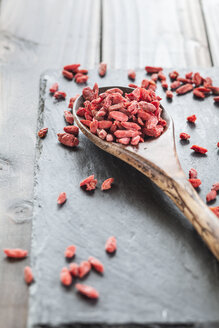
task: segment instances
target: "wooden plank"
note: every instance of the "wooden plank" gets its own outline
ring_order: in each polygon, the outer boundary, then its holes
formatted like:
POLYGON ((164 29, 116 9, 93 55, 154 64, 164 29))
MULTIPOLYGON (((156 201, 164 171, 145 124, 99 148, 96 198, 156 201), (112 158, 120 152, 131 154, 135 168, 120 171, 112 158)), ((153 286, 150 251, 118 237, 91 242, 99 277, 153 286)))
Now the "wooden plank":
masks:
POLYGON ((219 50, 219 31, 218 27, 219 7, 219 1, 217 0, 201 0, 201 3, 203 12, 203 16, 205 21, 208 38, 209 46, 211 54, 213 65, 218 66, 219 64, 219 56, 218 58, 219 50))
MULTIPOLYGON (((79 62, 86 67, 93 67, 99 60, 99 28, 100 0, 85 0, 79 1, 66 0, 64 3, 58 0, 53 1, 47 0, 28 1, 22 0, 15 1, 11 0, 1 1, 0 34, 0 59, 2 64, 0 68, 1 83, 0 112, 0 220, 0 249, 8 247, 20 247, 30 249, 33 181, 37 114, 38 110, 39 80, 40 74, 49 67, 60 67, 65 63, 79 62)), ((4 256, 1 250, 0 261, 0 288, 1 292, 0 303, 0 317, 5 327, 25 327, 27 312, 28 290, 23 281, 23 266, 29 263, 29 259, 18 263, 13 263, 3 260, 4 256)))
POLYGON ((107 62, 111 67, 120 68, 142 67, 146 65, 161 65, 165 67, 211 66, 211 62, 202 14, 199 2, 198 0, 181 0, 183 1, 168 0, 164 1, 160 0, 155 1, 145 0, 103 0, 103 47, 102 52, 103 60, 107 62))

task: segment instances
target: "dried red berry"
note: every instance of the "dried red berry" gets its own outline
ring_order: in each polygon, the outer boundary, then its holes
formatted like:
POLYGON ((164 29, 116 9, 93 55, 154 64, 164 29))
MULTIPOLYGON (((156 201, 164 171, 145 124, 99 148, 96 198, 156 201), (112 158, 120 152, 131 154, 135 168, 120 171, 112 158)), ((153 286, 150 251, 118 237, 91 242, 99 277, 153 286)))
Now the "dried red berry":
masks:
POLYGON ((69 266, 69 270, 70 272, 73 276, 74 277, 78 277, 79 271, 79 267, 77 263, 71 263, 69 266))
POLYGON ((58 83, 54 83, 50 88, 50 90, 49 88, 50 93, 56 93, 54 92, 58 91, 59 85, 58 87, 58 83))
POLYGON ((64 70, 65 70, 75 73, 77 72, 78 68, 80 65, 81 64, 72 64, 64 66, 64 70))
POLYGON ((173 97, 173 93, 169 90, 166 91, 166 96, 168 99, 172 99, 173 97))
POLYGON ((198 152, 204 154, 208 151, 207 149, 196 145, 194 145, 190 148, 196 152, 198 152))
POLYGON ((60 205, 66 202, 67 196, 65 192, 63 192, 59 194, 57 201, 58 204, 60 205))
POLYGON ((134 70, 130 69, 128 72, 128 78, 132 80, 135 80, 136 76, 136 74, 134 70))
POLYGON ((193 84, 194 82, 196 86, 199 86, 202 82, 203 79, 198 72, 194 74, 193 79, 193 84))
POLYGON ((197 97, 203 99, 205 98, 205 94, 204 93, 200 91, 196 88, 196 89, 193 90, 193 94, 197 97))
POLYGON ((73 136, 78 136, 79 130, 80 129, 76 126, 70 125, 68 126, 67 126, 63 128, 66 133, 69 133, 75 135, 73 136))
POLYGON ((84 261, 80 263, 79 268, 78 274, 79 278, 82 278, 90 272, 91 268, 91 264, 87 261, 84 261))
POLYGON ((197 171, 193 168, 192 167, 189 171, 189 178, 192 179, 196 179, 198 174, 197 175, 197 171))
POLYGON ((173 91, 174 90, 180 87, 181 84, 180 81, 175 81, 171 83, 170 87, 173 91))
POLYGON ((99 294, 93 287, 86 285, 78 283, 75 286, 75 287, 79 292, 87 297, 92 299, 96 299, 99 298, 99 294))
POLYGON ((21 249, 5 249, 3 250, 7 257, 17 259, 21 259, 25 258, 28 254, 28 251, 21 249))
POLYGON ((94 269, 99 272, 102 273, 104 272, 104 267, 102 263, 97 259, 91 256, 88 258, 88 260, 89 262, 94 269))
POLYGON ((219 206, 215 206, 217 207, 209 207, 209 208, 219 219, 219 206))
POLYGON ((190 135, 186 133, 182 132, 181 134, 180 132, 180 139, 187 140, 190 138, 190 135))
POLYGON ((74 79, 73 78, 73 74, 72 73, 68 71, 63 69, 62 73, 64 77, 70 80, 74 79))
POLYGON ((94 179, 94 175, 92 175, 88 177, 82 181, 81 180, 80 187, 84 187, 85 186, 87 191, 94 190, 96 188, 97 180, 98 179, 94 179))
POLYGON ((73 135, 68 133, 61 133, 57 134, 59 142, 65 145, 66 146, 70 147, 74 147, 78 145, 79 144, 79 140, 73 135))
POLYGON ((83 76, 78 76, 75 81, 76 81, 77 84, 81 84, 86 83, 89 77, 88 75, 81 75, 83 76))
POLYGON ((71 258, 75 255, 76 251, 76 247, 75 245, 71 245, 66 248, 65 253, 64 253, 66 258, 71 258))
POLYGON ((215 199, 217 195, 217 194, 216 190, 211 190, 206 196, 206 202, 209 202, 215 199))
POLYGON ((190 178, 188 181, 191 183, 194 188, 196 188, 200 186, 201 184, 201 180, 199 179, 194 178, 190 178))
POLYGON ((76 99, 80 96, 78 93, 77 95, 71 98, 70 97, 68 108, 71 108, 72 110, 75 100, 76 102, 76 99))
POLYGON ((109 117, 121 122, 127 122, 128 120, 128 116, 125 114, 121 112, 113 111, 111 111, 109 117))
POLYGON ((54 93, 54 97, 57 99, 65 99, 66 97, 66 93, 62 91, 57 91, 54 93))
POLYGON ((72 282, 72 277, 67 267, 63 267, 65 268, 62 268, 60 275, 60 280, 62 284, 66 286, 70 286, 72 282))
POLYGON ((44 138, 46 135, 48 131, 48 128, 44 128, 38 131, 38 135, 40 138, 44 138))
POLYGON ((107 69, 107 64, 103 62, 102 61, 99 65, 99 74, 101 77, 105 76, 107 69))
POLYGON ((106 190, 111 189, 111 185, 114 181, 114 178, 109 178, 107 179, 103 182, 101 186, 101 190, 106 190))
POLYGON ((195 123, 196 119, 197 119, 196 115, 192 115, 187 117, 187 121, 189 121, 191 123, 195 123))
POLYGON ((28 266, 27 265, 24 269, 24 279, 27 284, 31 284, 32 283, 34 278, 33 276, 32 269, 28 266))
POLYGON ((131 88, 135 88, 134 89, 138 87, 136 84, 131 83, 127 85, 131 88))
POLYGON ((162 71, 159 71, 158 74, 158 79, 161 81, 166 81, 166 77, 162 71))
POLYGON ((188 83, 184 85, 178 88, 177 87, 176 93, 180 95, 182 95, 192 90, 193 89, 193 85, 188 83))
POLYGON ((173 71, 169 73, 169 76, 171 80, 175 80, 179 75, 180 74, 176 71, 173 71))
POLYGON ((105 246, 105 250, 109 253, 114 253, 116 251, 117 247, 116 238, 113 236, 111 236, 111 238, 110 236, 106 242, 105 246))
POLYGON ((185 73, 185 78, 188 79, 192 79, 193 73, 194 72, 190 72, 186 74, 185 73))
POLYGON ((219 191, 219 182, 217 182, 213 184, 211 188, 211 190, 219 191))
POLYGON ((214 95, 219 95, 219 87, 209 86, 209 87, 214 95))
POLYGON ((161 86, 162 84, 163 89, 168 89, 168 83, 166 81, 162 81, 161 86))
POLYGON ((214 102, 218 103, 219 101, 219 96, 213 98, 214 100, 214 102))
POLYGON ((150 74, 155 73, 159 73, 157 72, 164 70, 162 69, 164 68, 160 67, 146 66, 145 68, 146 72, 150 74))
POLYGON ((66 110, 64 112, 64 116, 67 123, 72 124, 74 123, 74 118, 71 112, 66 110))

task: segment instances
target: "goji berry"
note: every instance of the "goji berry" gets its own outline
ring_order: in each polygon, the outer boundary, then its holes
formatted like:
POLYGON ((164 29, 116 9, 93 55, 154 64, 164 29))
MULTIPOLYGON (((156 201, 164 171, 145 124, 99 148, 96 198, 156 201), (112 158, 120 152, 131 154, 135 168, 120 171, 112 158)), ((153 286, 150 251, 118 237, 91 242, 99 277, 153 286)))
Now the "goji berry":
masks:
POLYGON ((98 124, 98 128, 101 129, 109 129, 112 125, 112 121, 99 121, 98 124))
POLYGON ((38 135, 40 138, 44 138, 46 135, 48 131, 48 128, 44 128, 38 131, 38 135))
POLYGON ((32 269, 28 266, 27 265, 24 269, 24 279, 27 284, 31 284, 32 283, 34 278, 33 276, 32 269))
POLYGON ((134 89, 138 87, 136 84, 131 83, 127 85, 131 88, 135 88, 134 89))
POLYGON ((72 64, 64 66, 64 70, 70 71, 71 72, 76 73, 78 69, 80 66, 80 64, 72 64))
POLYGON ((76 102, 76 99, 81 95, 78 94, 74 97, 70 98, 68 108, 71 108, 72 110, 75 100, 76 102))
POLYGON ((80 263, 79 268, 78 274, 79 278, 82 278, 89 273, 91 269, 91 265, 90 262, 86 261, 84 261, 80 263))
POLYGON ((125 114, 121 112, 113 111, 111 112, 110 113, 110 118, 112 118, 121 122, 127 122, 128 120, 128 116, 125 114))
POLYGON ((97 129, 97 134, 99 137, 100 138, 103 140, 106 138, 107 134, 107 132, 103 129, 97 129))
POLYGON ((80 69, 76 71, 78 72, 76 73, 87 74, 88 74, 88 70, 86 69, 80 69))
POLYGON ((64 112, 64 116, 67 123, 72 124, 74 123, 74 118, 71 112, 66 110, 64 112))
POLYGON ((209 94, 211 91, 211 89, 204 87, 198 87, 195 89, 206 94, 209 94))
POLYGON ((184 84, 189 83, 191 83, 192 85, 193 81, 192 80, 185 78, 181 77, 177 77, 177 81, 178 81, 184 84))
POLYGON ((78 277, 79 271, 79 267, 77 263, 71 263, 69 266, 69 270, 71 274, 75 277, 78 277))
POLYGON ((214 100, 214 102, 218 103, 219 101, 219 96, 213 98, 214 100))
POLYGON ((194 73, 193 80, 193 84, 194 82, 196 86, 202 85, 201 84, 203 79, 198 72, 196 73, 194 73))
POLYGON ((116 138, 116 142, 120 143, 124 145, 128 145, 130 141, 130 138, 126 137, 123 138, 117 139, 116 138))
POLYGON ((98 179, 94 179, 94 175, 92 175, 88 177, 82 181, 81 180, 80 187, 87 187, 85 188, 87 191, 94 190, 96 188, 97 180, 98 179))
POLYGON ((213 184, 211 188, 211 190, 219 191, 219 182, 217 182, 213 184))
POLYGON ((105 245, 105 250, 109 253, 113 253, 115 252, 117 248, 117 244, 116 239, 114 236, 112 236, 108 238, 105 245))
POLYGON ((161 81, 166 81, 166 77, 162 71, 159 71, 158 74, 158 79, 161 81))
POLYGON ((162 84, 163 89, 168 89, 168 83, 166 81, 162 81, 161 86, 162 84))
POLYGON ((195 145, 194 145, 190 148, 196 152, 198 152, 202 154, 205 154, 208 150, 205 148, 195 145))
POLYGON ((174 90, 180 87, 181 84, 180 81, 175 81, 171 83, 170 87, 173 91, 174 90))
POLYGON ((219 95, 219 87, 209 86, 209 87, 214 95, 219 95))
POLYGON ((173 93, 169 90, 166 91, 166 96, 168 99, 172 99, 173 97, 173 93))
POLYGON ((131 145, 136 146, 139 144, 141 137, 139 136, 135 136, 137 137, 132 137, 131 141, 131 145))
POLYGON ((83 75, 76 78, 76 83, 80 84, 85 83, 86 83, 89 77, 87 76, 89 75, 83 75))
POLYGON ((204 80, 204 84, 203 82, 204 87, 207 87, 212 86, 212 79, 210 77, 206 77, 204 80))
POLYGON ((28 254, 28 251, 27 250, 19 249, 4 249, 4 253, 8 256, 6 257, 17 259, 21 259, 25 258, 28 254))
POLYGON ((186 79, 192 79, 193 73, 194 72, 190 72, 186 74, 185 75, 186 79))
POLYGON ((65 192, 61 192, 63 193, 60 193, 57 200, 57 204, 61 205, 62 204, 66 202, 67 196, 65 192))
POLYGON ((67 133, 73 134, 74 136, 78 136, 79 130, 79 128, 78 127, 73 125, 70 125, 63 128, 63 130, 67 133))
POLYGON ((107 64, 105 62, 101 62, 99 65, 99 75, 102 77, 104 77, 106 73, 107 68, 107 64))
POLYGON ((76 247, 75 245, 71 245, 67 247, 65 251, 65 257, 67 258, 71 258, 75 255, 76 251, 76 247))
POLYGON ((209 208, 219 219, 219 206, 215 206, 217 207, 209 207, 209 208))
POLYGON ((173 71, 169 73, 169 76, 171 80, 175 80, 179 75, 180 74, 176 71, 173 71))
POLYGON ((78 146, 79 142, 79 141, 74 135, 67 133, 60 133, 58 134, 57 134, 59 142, 65 145, 65 146, 72 147, 78 146))
POLYGON ((62 268, 60 275, 60 280, 62 284, 66 286, 70 286, 72 283, 72 277, 67 267, 63 267, 65 268, 62 268))
POLYGON ((62 91, 57 91, 54 93, 54 97, 57 99, 65 99, 66 97, 66 93, 62 91))
POLYGON ((192 90, 193 89, 193 85, 188 83, 176 89, 176 93, 180 95, 182 95, 192 90))
POLYGON ((146 66, 145 68, 146 72, 150 74, 155 73, 160 73, 158 72, 163 70, 163 68, 161 67, 156 67, 150 66, 146 66))
POLYGON ((187 117, 187 121, 189 121, 191 123, 195 123, 196 119, 197 119, 196 115, 192 115, 187 117))
POLYGON ((99 298, 99 292, 98 294, 97 290, 90 286, 78 283, 75 286, 75 287, 79 292, 87 297, 92 299, 96 299, 99 298))
POLYGON ((114 181, 114 178, 109 178, 107 179, 103 182, 101 186, 101 190, 106 190, 111 189, 111 185, 114 181))
POLYGON ((196 178, 190 178, 188 181, 191 183, 194 188, 196 188, 200 186, 201 184, 201 180, 196 178))
POLYGON ((219 143, 218 141, 217 146, 219 149, 219 143))
POLYGON ((141 130, 141 128, 137 123, 129 122, 121 122, 121 126, 129 130, 141 130))
POLYGON ((136 74, 134 70, 130 69, 128 72, 128 78, 134 81, 136 77, 136 74))
POLYGON ((114 141, 112 140, 114 139, 112 134, 107 134, 106 139, 106 141, 110 142, 114 141))
POLYGON ((64 77, 70 80, 74 79, 73 78, 73 74, 70 72, 64 69, 63 68, 62 74, 64 77))
POLYGON ((92 120, 80 120, 81 123, 89 127, 90 127, 91 121, 92 120))
POLYGON ((94 269, 99 272, 102 273, 104 272, 104 267, 102 263, 97 259, 91 256, 88 258, 88 260, 89 262, 94 269))
POLYGON ((180 132, 180 139, 187 140, 190 138, 190 135, 186 133, 182 132, 181 134, 180 132))
POLYGON ((200 91, 196 88, 196 89, 193 90, 193 93, 196 97, 204 99, 205 98, 205 94, 204 93, 200 91))
POLYGON ((151 76, 151 81, 152 79, 155 83, 158 79, 158 74, 157 73, 153 73, 151 76))
POLYGON ((209 202, 215 199, 217 195, 217 194, 216 190, 211 190, 206 196, 206 202, 209 202))
POLYGON ((189 178, 192 179, 196 179, 198 174, 197 175, 197 171, 193 168, 192 167, 189 171, 189 178))
POLYGON ((58 87, 58 83, 54 83, 50 88, 50 90, 49 88, 50 93, 56 93, 54 92, 58 91, 59 85, 58 87))

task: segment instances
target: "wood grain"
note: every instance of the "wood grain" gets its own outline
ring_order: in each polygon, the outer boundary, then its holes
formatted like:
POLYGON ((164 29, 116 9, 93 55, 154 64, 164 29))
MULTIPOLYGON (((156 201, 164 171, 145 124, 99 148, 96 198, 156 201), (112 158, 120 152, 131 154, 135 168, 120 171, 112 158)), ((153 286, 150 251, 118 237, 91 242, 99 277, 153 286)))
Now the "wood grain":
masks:
POLYGON ((111 1, 103 0, 103 47, 102 52, 103 60, 107 62, 112 68, 128 68, 143 67, 146 65, 161 65, 165 67, 211 66, 211 62, 201 8, 198 0, 191 1, 187 0, 176 1, 172 0, 168 0, 164 1, 160 0, 155 1, 145 0, 113 0, 111 1))
MULTIPOLYGON (((0 249, 7 247, 21 247, 30 249, 32 204, 35 147, 36 137, 36 125, 38 108, 39 80, 40 74, 49 67, 59 67, 67 63, 78 62, 87 67, 93 67, 99 60, 99 26, 100 0, 87 0, 77 1, 68 0, 64 3, 58 0, 52 1, 47 0, 29 1, 21 0, 15 1, 8 0, 1 1, 0 34, 0 59, 2 64, 0 68, 1 83, 0 114, 0 197, 1 201, 0 208, 0 249)), ((0 301, 0 317, 5 327, 25 327, 27 312, 28 290, 23 281, 23 268, 30 260, 26 260, 18 263, 12 263, 5 260, 1 250, 0 281, 1 296, 0 301)))
POLYGON ((201 3, 203 12, 203 16, 205 21, 208 38, 209 46, 211 54, 212 60, 214 66, 218 66, 219 64, 219 60, 218 56, 219 50, 219 31, 218 26, 219 6, 219 2, 216 0, 201 0, 201 3))

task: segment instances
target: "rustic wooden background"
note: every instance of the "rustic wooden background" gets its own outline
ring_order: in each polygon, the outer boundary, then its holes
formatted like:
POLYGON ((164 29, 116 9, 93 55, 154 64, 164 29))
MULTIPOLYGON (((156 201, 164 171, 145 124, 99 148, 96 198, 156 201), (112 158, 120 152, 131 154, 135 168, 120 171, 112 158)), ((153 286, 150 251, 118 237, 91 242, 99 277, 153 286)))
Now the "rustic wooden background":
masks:
MULTIPOLYGON (((84 67, 93 68, 102 60, 106 61, 111 68, 135 68, 150 65, 159 65, 176 68, 217 66, 219 62, 219 31, 218 27, 219 7, 219 0, 155 0, 53 0, 0 0, 0 75, 1 79, 0 100, 0 238, 0 249, 7 247, 18 247, 30 249, 35 146, 36 140, 36 124, 40 73, 49 68, 57 68, 72 62, 80 62, 84 67)), ((2 251, 0 257, 0 320, 4 327, 25 327, 27 314, 28 288, 24 287, 22 274, 24 262, 17 263, 15 267, 5 259, 2 251)))

